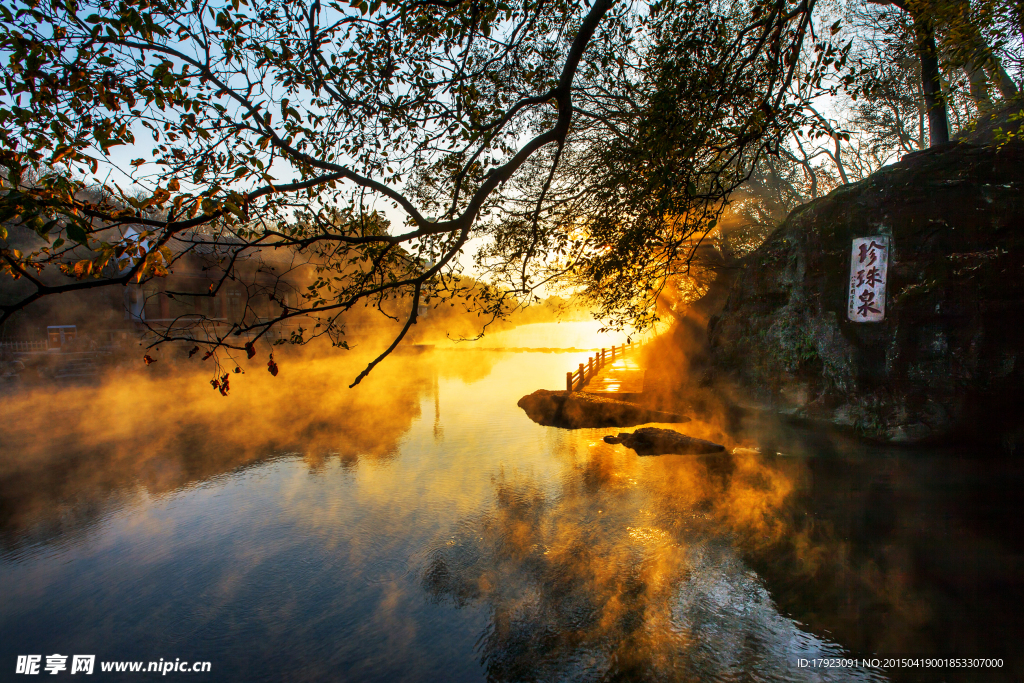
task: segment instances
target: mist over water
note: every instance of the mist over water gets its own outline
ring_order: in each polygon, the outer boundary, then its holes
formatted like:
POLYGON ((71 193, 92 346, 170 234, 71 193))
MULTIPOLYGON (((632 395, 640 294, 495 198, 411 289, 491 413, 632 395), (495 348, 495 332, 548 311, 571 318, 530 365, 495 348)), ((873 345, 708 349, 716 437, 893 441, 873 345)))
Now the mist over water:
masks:
MULTIPOLYGON (((730 455, 644 457, 601 440, 618 429, 563 430, 536 425, 514 404, 536 388, 562 388, 565 373, 593 352, 504 351, 459 347, 396 355, 354 390, 347 389, 363 358, 292 358, 274 379, 254 361, 223 398, 193 371, 113 375, 99 385, 25 390, 0 399, 6 429, 0 437, 0 661, 5 668, 20 654, 96 654, 98 660, 205 659, 213 664, 207 680, 513 681, 528 680, 951 680, 947 672, 800 669, 799 658, 889 655, 1004 657, 1005 668, 986 671, 975 680, 1018 680, 1024 669, 1017 650, 1024 551, 1017 513, 1020 469, 990 454, 885 450, 752 418, 737 427, 713 416, 672 428, 741 448, 730 455)), ((514 348, 548 348, 549 326, 536 326, 495 345, 514 348)), ((593 329, 579 327, 575 349, 606 345, 587 341, 593 329)))

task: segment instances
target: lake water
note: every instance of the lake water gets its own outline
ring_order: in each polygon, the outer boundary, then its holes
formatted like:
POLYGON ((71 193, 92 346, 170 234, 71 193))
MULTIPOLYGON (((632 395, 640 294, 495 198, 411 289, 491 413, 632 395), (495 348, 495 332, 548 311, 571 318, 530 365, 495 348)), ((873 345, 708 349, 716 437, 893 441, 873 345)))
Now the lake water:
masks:
MULTIPOLYGON (((254 360, 224 399, 199 376, 165 366, 162 376, 130 375, 93 387, 18 393, 2 399, 0 486, 0 680, 24 680, 14 674, 17 655, 92 654, 102 661, 210 661, 210 674, 167 673, 197 681, 513 681, 544 680, 731 681, 1022 680, 1024 528, 1018 505, 1024 480, 1015 461, 965 448, 928 452, 882 449, 748 419, 741 432, 698 421, 676 428, 746 449, 731 455, 642 457, 600 438, 619 429, 569 431, 535 425, 515 403, 536 388, 561 388, 566 373, 589 354, 475 349, 394 356, 354 391, 346 387, 360 367, 353 360, 281 362, 281 376, 272 379, 254 360), (889 657, 1001 657, 1001 669, 802 668, 801 659, 889 657)), ((619 344, 579 333, 571 346, 619 344)), ((513 345, 527 348, 532 341, 520 330, 513 345)), ((120 679, 97 668, 93 680, 120 679)))

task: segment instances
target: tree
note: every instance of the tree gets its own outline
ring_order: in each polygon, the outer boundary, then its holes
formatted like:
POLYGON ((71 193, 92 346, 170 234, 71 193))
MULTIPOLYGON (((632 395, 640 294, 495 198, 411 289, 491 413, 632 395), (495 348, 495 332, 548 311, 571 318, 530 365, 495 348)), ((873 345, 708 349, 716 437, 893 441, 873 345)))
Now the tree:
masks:
MULTIPOLYGON (((839 186, 862 180, 903 155, 928 147, 928 125, 914 21, 909 13, 892 5, 864 2, 820 7, 818 20, 841 19, 837 35, 849 41, 848 72, 831 79, 831 88, 809 89, 799 77, 790 101, 803 102, 800 121, 776 149, 778 154, 761 156, 746 182, 729 196, 728 205, 715 230, 701 243, 714 248, 694 255, 699 279, 724 273, 726 282, 735 261, 761 244, 796 207, 827 194, 839 186)), ((1020 48, 1011 14, 994 2, 931 2, 939 51, 944 100, 952 132, 968 131, 977 113, 1015 95, 1016 87, 1001 65, 1013 63, 1020 48), (977 99, 977 78, 983 78, 988 99, 982 103, 977 99), (985 68, 969 58, 987 54, 985 68)), ((676 294, 683 303, 707 287, 703 287, 676 294)), ((802 72, 813 68, 813 54, 803 54, 802 72)))
POLYGON ((700 2, 679 2, 670 11, 657 12, 645 25, 650 44, 616 48, 610 71, 605 64, 595 65, 580 91, 579 121, 551 161, 556 165, 539 163, 534 174, 524 174, 516 196, 544 197, 549 209, 508 198, 505 220, 494 225, 492 247, 483 254, 483 264, 510 288, 559 279, 587 300, 610 326, 651 324, 657 317, 657 301, 667 286, 687 276, 706 235, 714 229, 730 194, 745 182, 763 154, 779 155, 781 141, 802 119, 803 110, 820 88, 824 72, 844 67, 846 52, 821 36, 807 47, 802 40, 811 33, 811 15, 800 7, 770 22, 780 26, 772 35, 754 31, 740 4, 723 9, 700 2), (797 68, 803 51, 813 54, 812 67, 802 72, 797 68), (546 250, 551 258, 526 265, 538 248, 546 250), (805 93, 795 87, 797 80, 809 84, 805 93))
POLYGON ((947 108, 948 92, 944 92, 941 65, 944 52, 946 62, 951 66, 963 69, 969 80, 971 96, 979 110, 990 106, 989 83, 993 84, 1005 99, 1018 95, 1018 88, 985 38, 986 31, 1006 34, 998 25, 1008 21, 1007 15, 984 0, 977 7, 969 0, 868 0, 870 4, 898 7, 911 18, 915 47, 919 59, 923 96, 928 122, 930 145, 948 143, 950 135, 947 108), (941 51, 937 37, 941 35, 943 45, 941 51))
POLYGON ((913 23, 915 46, 920 62, 922 88, 926 114, 928 119, 929 141, 932 146, 949 142, 949 126, 939 64, 939 52, 935 37, 935 13, 930 0, 869 0, 872 4, 896 6, 909 14, 913 23))
POLYGON ((963 69, 969 80, 971 96, 978 108, 982 110, 991 106, 990 84, 994 86, 1003 98, 1012 98, 1018 94, 1018 88, 1003 66, 1002 61, 986 39, 986 33, 1000 34, 998 23, 1005 20, 990 2, 973 3, 968 0, 941 3, 936 10, 945 33, 943 39, 950 63, 963 69))
MULTIPOLYGON (((0 222, 31 230, 46 243, 29 251, 14 248, 0 231, 3 273, 31 284, 31 293, 0 308, 0 322, 44 296, 157 279, 173 268, 175 255, 202 248, 222 254, 220 284, 232 278, 234 264, 261 251, 289 250, 317 273, 300 300, 271 317, 197 335, 169 326, 155 341, 191 340, 210 348, 253 349, 272 327, 288 320, 314 320, 293 342, 328 333, 341 344, 346 311, 388 299, 405 307, 404 323, 390 345, 355 379, 357 383, 405 337, 422 307, 453 297, 461 253, 474 235, 492 239, 489 265, 499 287, 482 290, 476 300, 481 309, 498 315, 510 297, 526 298, 538 283, 526 273, 583 274, 607 308, 644 320, 644 306, 689 239, 710 229, 724 199, 788 127, 801 106, 786 100, 799 56, 812 29, 813 0, 758 0, 713 7, 690 0, 664 0, 640 7, 608 0, 444 0, 302 3, 285 0, 64 0, 12 0, 1 6, 0 49, 8 56, 0 112, 0 162, 6 170, 0 222), (405 225, 384 229, 366 219, 382 207, 404 213, 405 225), (154 143, 148 155, 138 152, 147 133, 154 143), (118 163, 120 146, 140 156, 118 163)), ((807 82, 843 60, 843 53, 819 38, 812 47, 821 57, 807 82)))

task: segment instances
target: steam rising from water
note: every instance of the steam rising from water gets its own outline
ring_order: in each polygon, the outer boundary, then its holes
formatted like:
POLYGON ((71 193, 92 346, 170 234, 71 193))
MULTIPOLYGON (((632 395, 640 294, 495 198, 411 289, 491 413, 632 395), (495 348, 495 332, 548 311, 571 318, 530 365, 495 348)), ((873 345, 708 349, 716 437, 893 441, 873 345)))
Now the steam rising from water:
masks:
POLYGON ((244 672, 252 680, 331 678, 406 679, 738 680, 757 672, 766 680, 873 680, 870 672, 798 669, 795 659, 886 651, 949 653, 953 646, 940 633, 954 607, 965 637, 997 650, 1014 631, 1012 619, 985 624, 961 603, 939 600, 920 563, 947 581, 950 575, 922 547, 954 530, 961 556, 980 556, 987 539, 959 522, 944 500, 923 499, 913 517, 900 514, 893 497, 914 498, 932 470, 885 452, 866 460, 861 447, 841 441, 807 442, 769 426, 737 422, 707 399, 708 411, 684 428, 688 434, 750 449, 723 456, 641 458, 600 438, 618 429, 566 431, 536 426, 514 407, 517 398, 539 387, 554 388, 584 353, 511 354, 458 350, 400 355, 388 361, 355 390, 345 388, 362 359, 283 358, 277 379, 254 361, 223 398, 200 377, 178 368, 111 376, 98 386, 20 392, 4 399, 0 471, 0 582, 18 588, 0 612, 0 626, 15 637, 0 650, 119 646, 122 658, 149 656, 131 651, 140 638, 210 655, 216 670, 244 672), (273 651, 264 656, 238 644, 256 637, 273 651), (73 616, 53 625, 53 608, 73 616), (148 613, 175 615, 172 619, 138 619, 148 613), (9 628, 15 619, 28 625, 22 634, 9 628))

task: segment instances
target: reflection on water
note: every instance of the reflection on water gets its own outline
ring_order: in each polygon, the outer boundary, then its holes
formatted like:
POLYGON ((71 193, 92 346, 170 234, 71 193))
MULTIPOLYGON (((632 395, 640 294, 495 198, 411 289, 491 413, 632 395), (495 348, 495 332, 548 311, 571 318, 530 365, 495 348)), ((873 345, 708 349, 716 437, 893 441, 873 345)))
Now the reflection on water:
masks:
MULTIPOLYGON (((780 616, 763 584, 708 521, 714 516, 706 500, 685 496, 693 506, 661 508, 637 479, 645 475, 608 455, 581 465, 554 495, 545 495, 533 482, 496 479, 496 510, 462 527, 462 535, 432 557, 423 575, 426 589, 459 605, 485 600, 492 608, 492 621, 482 640, 483 659, 493 680, 741 680, 756 671, 763 680, 821 680, 796 669, 796 659, 843 655, 843 649, 804 632, 791 620, 780 616)), ((873 680, 862 671, 847 671, 843 679, 873 680)), ((700 474, 713 476, 714 463, 697 463, 700 474)))
POLYGON ((43 389, 13 397, 3 406, 4 433, 0 436, 0 544, 7 547, 68 532, 90 524, 106 506, 126 504, 122 497, 144 491, 151 496, 174 491, 283 455, 299 455, 314 469, 332 456, 351 466, 360 458, 387 459, 398 454, 397 442, 420 414, 422 395, 431 389, 433 367, 412 361, 385 367, 375 381, 377 391, 357 392, 346 391, 351 366, 301 361, 288 367, 290 377, 279 382, 265 373, 234 375, 235 390, 227 399, 212 391, 201 376, 191 373, 158 377, 138 375, 94 387, 69 388, 56 393, 43 389))
MULTIPOLYGON (((556 387, 572 354, 440 351, 395 358, 353 392, 345 388, 352 364, 296 361, 277 380, 249 370, 226 400, 184 376, 6 398, 0 470, 0 667, 13 666, 16 654, 95 653, 99 660, 179 658, 212 661, 212 680, 794 680, 1019 680, 1024 541, 1016 504, 1023 481, 1018 466, 987 454, 899 452, 756 423, 723 436, 730 446, 761 447, 732 455, 643 458, 600 439, 615 429, 567 431, 535 425, 514 404, 520 396, 541 386, 556 387), (1003 657, 1004 669, 978 672, 799 668, 799 659, 877 655, 1003 657)), ((720 426, 696 421, 686 427, 695 437, 714 434, 720 426)))

